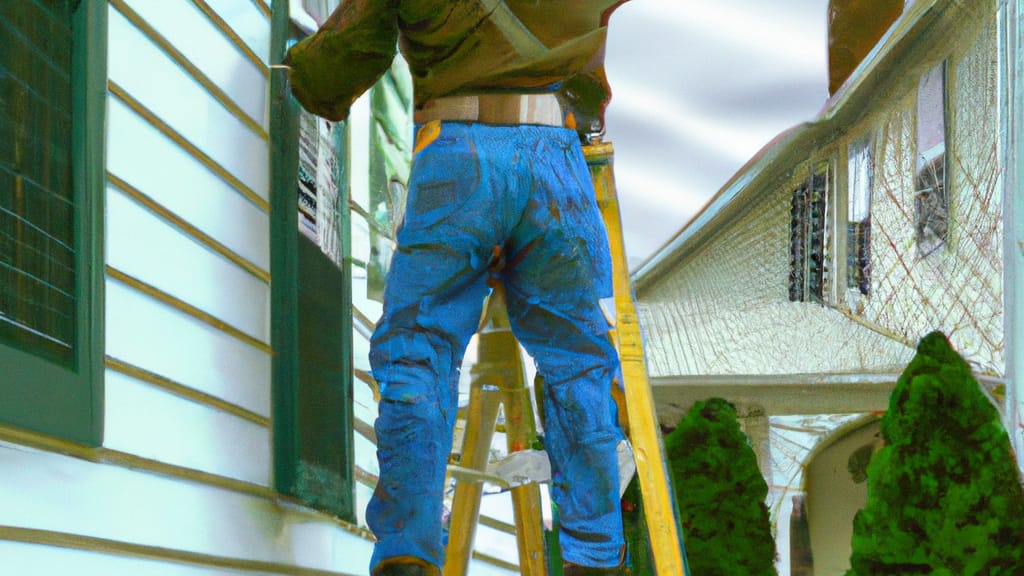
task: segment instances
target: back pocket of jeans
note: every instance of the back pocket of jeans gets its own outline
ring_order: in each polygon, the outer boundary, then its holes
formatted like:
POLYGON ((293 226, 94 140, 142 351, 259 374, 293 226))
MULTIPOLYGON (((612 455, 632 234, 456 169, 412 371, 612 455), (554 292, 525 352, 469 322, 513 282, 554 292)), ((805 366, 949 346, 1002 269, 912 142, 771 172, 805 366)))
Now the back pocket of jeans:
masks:
POLYGON ((411 228, 423 228, 435 225, 460 211, 477 190, 480 184, 480 171, 479 160, 471 141, 460 139, 447 140, 443 136, 416 155, 413 166, 404 225, 411 228))

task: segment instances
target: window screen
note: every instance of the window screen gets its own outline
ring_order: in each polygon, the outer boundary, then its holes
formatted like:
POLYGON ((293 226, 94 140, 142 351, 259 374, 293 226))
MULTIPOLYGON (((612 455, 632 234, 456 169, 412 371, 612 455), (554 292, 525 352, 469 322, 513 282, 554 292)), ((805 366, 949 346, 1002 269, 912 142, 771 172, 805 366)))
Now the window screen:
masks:
POLYGON ((73 361, 75 333, 75 206, 71 180, 72 36, 71 30, 72 0, 0 1, 0 341, 69 365, 73 361))
POLYGON ((829 182, 829 164, 820 164, 815 170, 806 185, 802 185, 793 192, 791 207, 790 264, 789 295, 791 301, 823 301, 828 278, 827 255, 827 233, 829 182))
POLYGON ((106 65, 106 0, 0 0, 0 369, 0 423, 96 446, 102 441, 103 394, 102 197, 104 186, 104 148, 106 65))

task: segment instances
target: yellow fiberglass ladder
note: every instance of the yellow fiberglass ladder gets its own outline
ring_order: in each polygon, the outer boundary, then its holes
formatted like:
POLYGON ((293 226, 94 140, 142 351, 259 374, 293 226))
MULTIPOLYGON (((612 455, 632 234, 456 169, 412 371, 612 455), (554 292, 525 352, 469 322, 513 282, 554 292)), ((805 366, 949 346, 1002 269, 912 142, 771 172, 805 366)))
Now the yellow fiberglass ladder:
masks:
MULTIPOLYGON (((541 499, 537 481, 551 475, 533 450, 537 437, 529 389, 526 385, 522 354, 509 326, 502 286, 496 284, 489 299, 477 342, 478 359, 471 371, 471 386, 461 450, 448 468, 450 476, 456 479, 444 576, 465 576, 468 572, 474 537, 479 519, 484 481, 511 491, 521 575, 526 576, 561 576, 556 565, 549 575, 546 562, 541 499), (498 420, 499 404, 503 407, 508 458, 495 465, 488 465, 491 444, 498 420)), ((619 205, 613 175, 613 148, 611 143, 597 142, 583 147, 608 235, 613 263, 615 322, 612 333, 622 365, 623 387, 614 387, 632 448, 655 569, 659 576, 690 576, 644 359, 639 325, 627 268, 619 205)))

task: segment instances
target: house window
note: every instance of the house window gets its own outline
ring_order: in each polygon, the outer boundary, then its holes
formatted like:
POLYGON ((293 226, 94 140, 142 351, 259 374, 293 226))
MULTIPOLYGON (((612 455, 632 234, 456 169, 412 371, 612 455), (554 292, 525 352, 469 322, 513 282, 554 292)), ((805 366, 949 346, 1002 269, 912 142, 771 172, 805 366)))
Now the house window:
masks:
POLYGON ((873 149, 874 141, 872 137, 868 136, 850 145, 848 152, 848 208, 847 231, 847 287, 856 290, 865 295, 870 294, 871 276, 871 197, 874 179, 873 149))
POLYGON ((917 252, 918 258, 926 258, 947 244, 949 215, 946 179, 946 117, 945 93, 946 65, 942 63, 924 74, 919 81, 917 108, 917 154, 914 203, 917 252))
POLYGON ((0 422, 95 445, 101 441, 102 373, 100 234, 103 149, 105 62, 105 1, 50 0, 0 3, 0 141, 0 367, 0 422))
POLYGON ((791 207, 790 283, 789 287, 790 301, 823 301, 828 276, 827 257, 827 233, 829 182, 829 165, 825 163, 817 165, 807 184, 801 186, 793 192, 791 207))
POLYGON ((805 294, 806 256, 807 214, 808 190, 806 185, 802 185, 793 192, 791 204, 790 257, 789 301, 803 301, 805 294))

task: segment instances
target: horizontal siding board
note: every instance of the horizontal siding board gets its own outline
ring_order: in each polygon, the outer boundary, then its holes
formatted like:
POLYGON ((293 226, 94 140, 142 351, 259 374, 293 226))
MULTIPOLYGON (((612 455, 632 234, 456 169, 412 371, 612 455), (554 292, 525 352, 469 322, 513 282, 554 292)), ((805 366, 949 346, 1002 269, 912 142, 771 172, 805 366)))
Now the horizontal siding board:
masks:
POLYGON ((205 0, 206 4, 222 19, 228 24, 233 31, 245 44, 253 52, 265 63, 269 63, 270 37, 270 25, 268 21, 255 6, 248 2, 236 0, 205 0))
MULTIPOLYGON (((518 564, 517 542, 514 534, 509 534, 482 524, 477 527, 473 550, 478 552, 513 563, 518 564)), ((484 501, 494 496, 484 496, 484 501)))
POLYGON ((470 564, 470 568, 469 572, 474 576, 508 576, 512 574, 518 574, 518 572, 513 572, 497 566, 479 561, 474 560, 470 564))
POLYGON ((365 218, 351 211, 352 216, 351 223, 351 257, 362 262, 369 262, 371 253, 369 225, 365 218))
MULTIPOLYGON (((235 47, 195 5, 187 2, 154 2, 150 0, 125 0, 125 3, 180 52, 197 68, 220 88, 253 119, 266 130, 266 80, 261 71, 239 52, 235 47)), ((262 40, 269 45, 269 25, 263 25, 267 37, 262 40)))
MULTIPOLYGON (((370 383, 365 382, 361 377, 354 377, 354 400, 356 403, 360 403, 368 405, 375 404, 374 393, 370 383)), ((353 340, 360 339, 363 337, 358 334, 353 334, 353 340)))
POLYGON ((370 426, 372 426, 375 421, 377 413, 376 405, 369 405, 361 403, 354 403, 353 418, 370 426))
POLYGON ((265 201, 268 197, 269 177, 265 159, 269 156, 269 145, 222 106, 201 86, 117 11, 111 7, 109 25, 109 55, 108 70, 109 78, 178 133, 244 183, 265 201))
POLYGON ((265 270, 269 270, 269 216, 245 198, 180 147, 139 116, 120 100, 113 98, 108 100, 107 165, 109 171, 223 245, 265 270))
POLYGON ((355 465, 372 474, 379 475, 379 468, 376 455, 376 446, 369 440, 359 434, 354 435, 355 459, 355 465))
POLYGON ((116 281, 108 280, 106 284, 106 337, 107 355, 247 409, 265 417, 270 416, 270 356, 231 336, 116 281))
POLYGON ((353 378, 353 398, 355 417, 367 423, 372 425, 377 414, 377 407, 372 390, 369 384, 358 378, 353 378))
MULTIPOLYGON (((172 477, 146 473, 114 465, 93 463, 65 456, 0 443, 0 500, 0 525, 65 533, 190 553, 361 574, 368 564, 370 543, 344 529, 329 518, 292 505, 172 477)), ((41 573, 31 570, 17 574, 41 573)))
POLYGON ((373 492, 373 487, 371 487, 361 483, 356 483, 356 500, 357 522, 358 526, 366 526, 365 511, 373 492))
POLYGON ((122 272, 190 304, 265 343, 269 343, 269 285, 165 222, 112 185, 108 185, 106 199, 106 246, 107 264, 122 272))
POLYGON ((370 124, 373 117, 369 95, 363 95, 352 104, 348 121, 350 133, 349 137, 352 144, 349 149, 350 155, 350 200, 365 209, 370 205, 369 184, 370 162, 370 124))
POLYGON ((352 340, 353 354, 353 364, 355 369, 367 371, 370 371, 369 352, 369 341, 354 331, 352 340))
POLYGON ((107 370, 105 378, 105 447, 146 458, 265 486, 270 486, 270 430, 236 416, 170 393, 112 370, 107 370))
POLYGON ((149 559, 119 556, 101 552, 71 549, 38 544, 0 540, 0 556, 3 560, 5 574, 74 574, 74 576, 109 576, 115 574, 138 576, 257 576, 263 573, 194 566, 149 559))
POLYGON ((383 307, 381 301, 370 299, 367 293, 368 284, 367 279, 367 270, 354 267, 352 271, 353 276, 352 283, 353 305, 360 313, 371 321, 376 322, 380 317, 383 311, 383 307))

